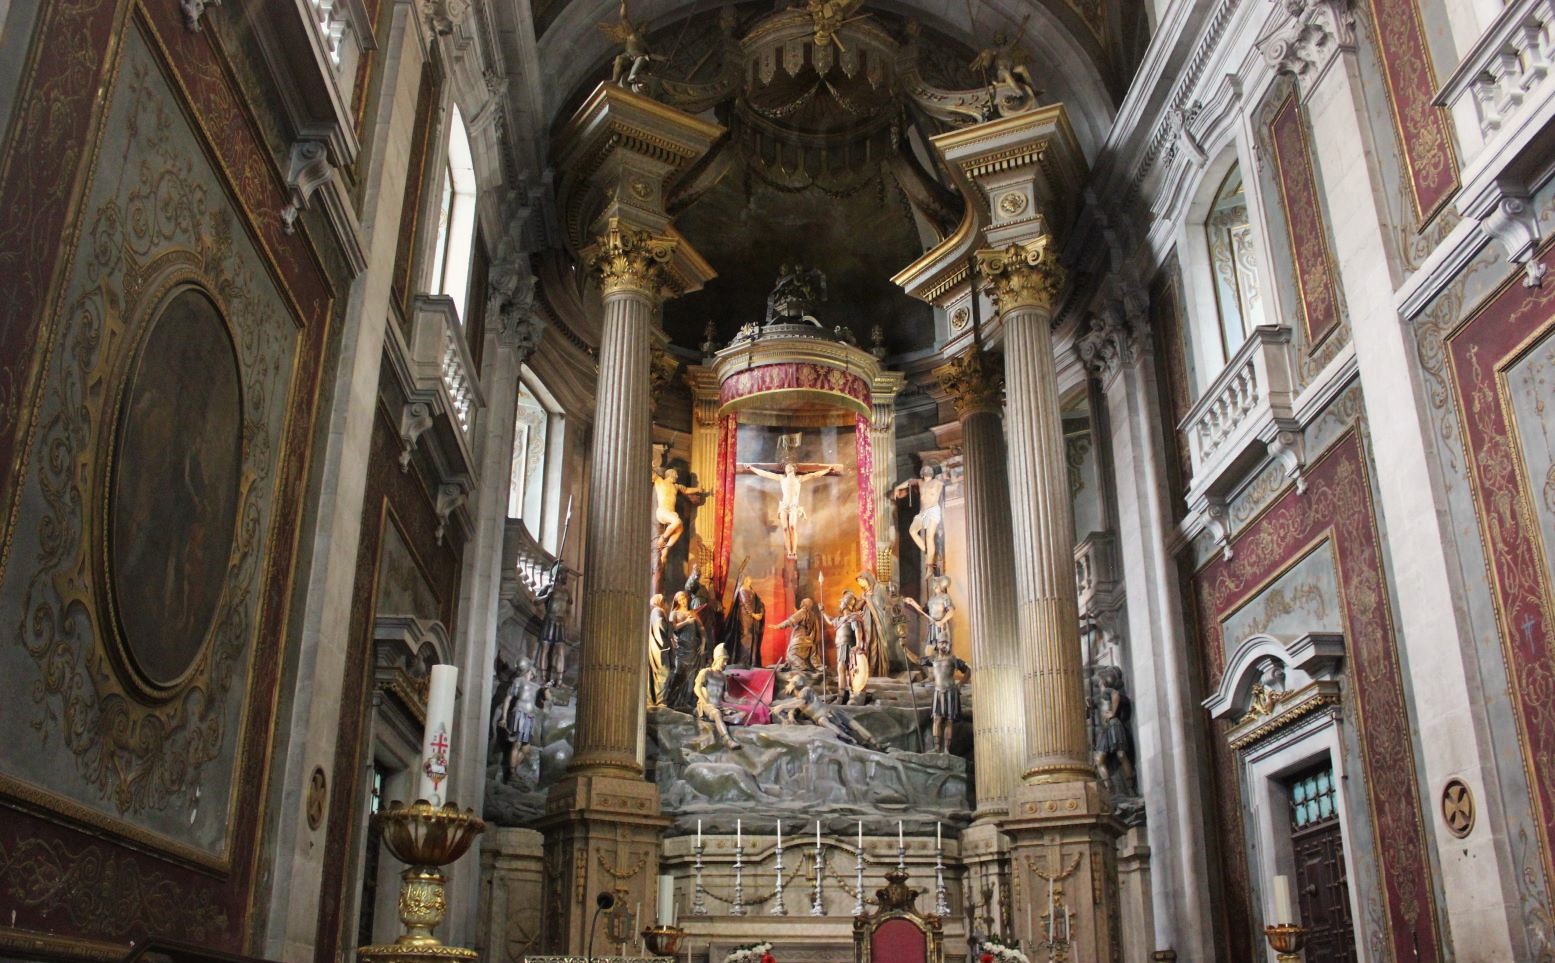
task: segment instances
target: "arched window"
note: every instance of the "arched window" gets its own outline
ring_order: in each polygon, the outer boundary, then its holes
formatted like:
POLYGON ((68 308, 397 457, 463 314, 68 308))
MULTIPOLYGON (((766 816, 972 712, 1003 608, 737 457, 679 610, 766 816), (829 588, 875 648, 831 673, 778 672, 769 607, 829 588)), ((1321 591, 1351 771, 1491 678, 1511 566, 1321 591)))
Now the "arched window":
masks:
POLYGON ((456 105, 451 110, 446 158, 437 186, 439 201, 436 237, 430 282, 431 293, 449 296, 457 305, 461 321, 467 316, 466 302, 470 278, 472 247, 476 222, 476 184, 470 143, 462 117, 456 105))
POLYGON ((1239 166, 1234 165, 1221 183, 1212 201, 1204 223, 1218 317, 1220 362, 1224 364, 1241 346, 1254 328, 1266 323, 1257 274, 1257 255, 1239 166))
POLYGON ((543 510, 544 482, 547 465, 549 412, 527 385, 520 382, 518 394, 508 513, 509 517, 526 519, 537 537, 541 536, 539 528, 543 510))

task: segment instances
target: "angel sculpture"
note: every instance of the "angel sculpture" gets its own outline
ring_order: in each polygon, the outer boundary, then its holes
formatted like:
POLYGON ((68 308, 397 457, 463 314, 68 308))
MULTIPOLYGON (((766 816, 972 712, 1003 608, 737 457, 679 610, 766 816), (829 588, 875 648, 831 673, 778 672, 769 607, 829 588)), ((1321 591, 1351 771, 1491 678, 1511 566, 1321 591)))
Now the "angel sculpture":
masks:
POLYGON ((633 24, 628 17, 627 0, 621 0, 618 23, 599 23, 600 29, 615 43, 622 45, 623 50, 613 58, 611 82, 635 91, 640 87, 639 76, 657 57, 650 52, 646 37, 646 24, 633 24))
POLYGON ((1035 109, 1041 94, 1025 64, 1016 59, 1022 53, 1019 42, 1025 31, 1029 13, 1014 38, 1001 31, 995 34, 993 46, 982 50, 969 64, 970 69, 981 72, 986 84, 992 88, 993 106, 1000 116, 1009 116, 1035 109))

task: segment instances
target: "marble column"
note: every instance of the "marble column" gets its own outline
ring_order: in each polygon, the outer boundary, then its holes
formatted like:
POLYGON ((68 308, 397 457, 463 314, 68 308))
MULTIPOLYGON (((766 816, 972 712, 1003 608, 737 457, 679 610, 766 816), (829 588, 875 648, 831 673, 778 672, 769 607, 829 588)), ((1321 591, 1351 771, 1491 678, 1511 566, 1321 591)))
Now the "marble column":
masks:
POLYGON ((1047 233, 1033 239, 977 252, 978 272, 989 285, 1004 328, 1008 459, 1019 637, 1023 656, 1021 680, 1028 759, 1019 785, 1012 787, 1009 811, 1002 827, 1011 839, 1013 885, 1016 891, 1015 934, 1028 946, 1041 946, 1055 929, 1064 935, 1063 952, 1078 960, 1112 960, 1120 943, 1116 843, 1121 827, 1102 794, 1090 761, 1073 555, 1075 541, 1056 372, 1050 328, 1053 304, 1065 280, 1047 233))
POLYGON ((976 811, 980 822, 1000 817, 1008 813, 1010 789, 1026 762, 1026 733, 1021 691, 1021 653, 1016 629, 1014 561, 1006 448, 1002 419, 1002 370, 997 358, 974 347, 935 371, 941 386, 950 397, 962 430, 968 576, 967 593, 972 644, 972 663, 977 677, 974 722, 974 760, 976 775, 976 811))
POLYGON ((579 708, 571 772, 639 777, 642 772, 642 666, 647 589, 644 571, 651 553, 650 476, 651 418, 650 353, 665 264, 673 250, 675 240, 623 227, 614 220, 585 257, 601 286, 603 314, 590 478, 591 497, 586 531, 583 636, 580 670, 579 708))
POLYGON ((722 129, 617 86, 601 84, 557 137, 558 209, 582 265, 597 282, 601 296, 599 368, 592 439, 584 557, 583 614, 574 756, 565 777, 550 789, 544 820, 546 874, 541 945, 547 953, 578 953, 588 945, 596 896, 606 892, 654 917, 660 834, 670 821, 661 815, 657 786, 643 779, 647 658, 646 627, 651 561, 651 417, 658 308, 664 298, 698 289, 714 272, 674 229, 662 204, 666 193, 722 133, 722 129))
POLYGON ((1050 234, 1030 242, 978 252, 978 268, 990 284, 1004 327, 1011 516, 1014 546, 1018 629, 1028 654, 1022 669, 1028 758, 1023 780, 1040 783, 1095 778, 1089 760, 1073 554, 1075 541, 1060 404, 1050 327, 1053 302, 1065 277, 1050 247, 1050 234))

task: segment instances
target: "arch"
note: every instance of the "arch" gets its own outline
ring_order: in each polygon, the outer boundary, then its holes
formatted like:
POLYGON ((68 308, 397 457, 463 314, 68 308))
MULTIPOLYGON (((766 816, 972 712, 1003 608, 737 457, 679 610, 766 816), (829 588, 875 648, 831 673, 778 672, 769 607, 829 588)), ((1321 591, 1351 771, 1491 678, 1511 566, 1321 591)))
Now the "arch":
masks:
POLYGON ((1299 672, 1310 678, 1322 678, 1331 674, 1344 656, 1345 646, 1342 634, 1325 632, 1304 634, 1286 642, 1275 636, 1261 633, 1250 636, 1239 644, 1228 661, 1215 692, 1201 704, 1216 718, 1238 718, 1248 705, 1253 685, 1259 681, 1265 660, 1275 659, 1288 671, 1299 672))

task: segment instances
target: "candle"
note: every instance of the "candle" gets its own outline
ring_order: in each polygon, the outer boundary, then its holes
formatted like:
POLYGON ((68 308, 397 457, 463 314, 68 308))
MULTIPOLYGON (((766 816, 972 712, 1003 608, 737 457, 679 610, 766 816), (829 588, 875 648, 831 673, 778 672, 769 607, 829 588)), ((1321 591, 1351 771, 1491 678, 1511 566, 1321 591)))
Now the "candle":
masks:
POLYGON ((936 823, 936 852, 938 853, 942 852, 942 828, 941 824, 938 820, 936 823))
POLYGON ((782 849, 782 823, 780 818, 777 822, 776 832, 777 836, 777 848, 782 849))
POLYGON ((702 845, 702 821, 699 817, 697 821, 697 845, 700 849, 702 845))
POLYGON ((1290 878, 1285 875, 1275 875, 1273 879, 1273 910, 1279 923, 1300 923, 1300 918, 1299 910, 1295 902, 1290 885, 1290 878))
POLYGON ((904 849, 903 820, 898 820, 898 843, 899 849, 904 849))
POLYGON ((863 846, 862 820, 859 820, 858 827, 858 848, 862 852, 863 846))
POLYGON ((736 834, 736 844, 738 848, 742 843, 742 828, 741 819, 737 817, 736 834))
POLYGON ((1049 908, 1047 934, 1050 946, 1053 943, 1055 935, 1057 908, 1054 885, 1054 881, 1049 878, 1049 908))
POLYGON ((632 932, 636 933, 640 932, 641 906, 641 901, 638 901, 634 910, 632 932))
POLYGON ((815 836, 816 840, 815 845, 817 850, 819 850, 821 846, 821 824, 819 818, 816 823, 816 834, 815 836))
POLYGON ((658 886, 657 921, 660 926, 668 926, 673 925, 673 875, 661 874, 658 878, 658 886))
POLYGON ((449 772, 454 704, 457 686, 458 669, 451 665, 438 664, 431 667, 421 760, 418 779, 417 798, 426 800, 435 806, 443 805, 449 772))

